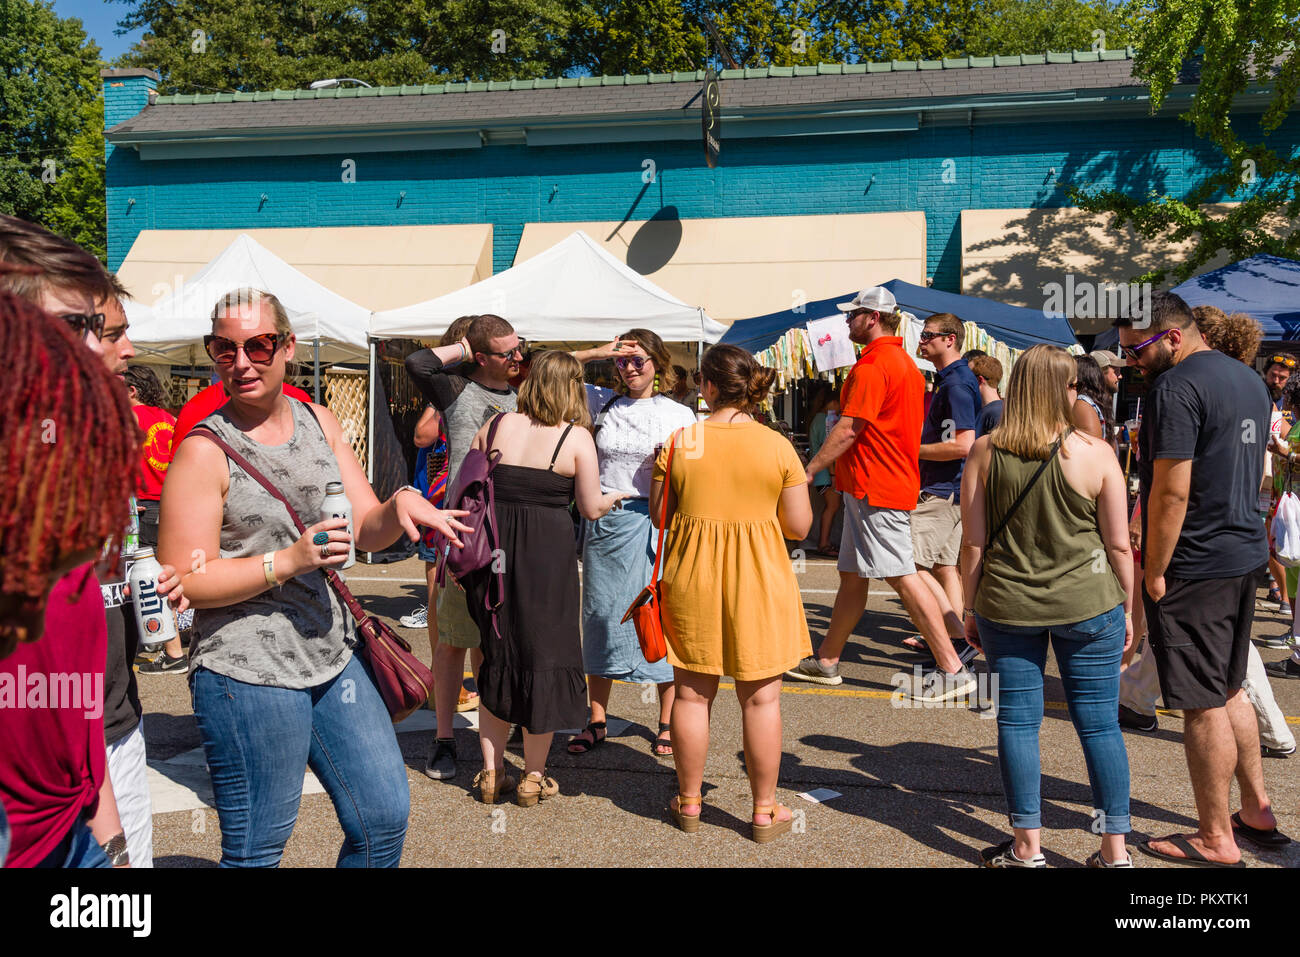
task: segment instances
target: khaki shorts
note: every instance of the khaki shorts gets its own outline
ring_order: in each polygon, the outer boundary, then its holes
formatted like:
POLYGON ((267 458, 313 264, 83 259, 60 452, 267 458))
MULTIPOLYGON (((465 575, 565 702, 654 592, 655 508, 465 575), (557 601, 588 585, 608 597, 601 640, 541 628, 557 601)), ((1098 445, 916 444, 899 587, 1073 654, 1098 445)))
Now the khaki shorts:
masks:
POLYGON ((912 512, 911 527, 915 565, 921 568, 932 568, 937 565, 954 566, 958 564, 962 533, 960 507, 956 495, 946 498, 922 492, 916 509, 912 512))
POLYGON ((439 633, 439 643, 456 648, 471 649, 480 647, 480 635, 478 627, 469 615, 466 592, 448 576, 446 583, 438 592, 437 620, 439 633))
POLYGON ((916 570, 912 557, 912 541, 909 529, 910 513, 902 510, 874 507, 846 492, 841 496, 845 510, 837 569, 841 572, 858 574, 862 578, 884 580, 914 574, 916 570))

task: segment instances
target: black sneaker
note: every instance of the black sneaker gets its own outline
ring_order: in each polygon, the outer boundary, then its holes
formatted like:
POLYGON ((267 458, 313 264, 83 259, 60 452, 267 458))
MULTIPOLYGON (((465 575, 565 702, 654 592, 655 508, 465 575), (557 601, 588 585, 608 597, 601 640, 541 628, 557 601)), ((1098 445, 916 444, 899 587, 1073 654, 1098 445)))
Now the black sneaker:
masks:
POLYGON ((1291 679, 1300 678, 1300 663, 1292 655, 1283 661, 1266 663, 1264 667, 1267 674, 1273 677, 1291 679))
POLYGON ((443 739, 435 738, 430 746, 423 771, 425 775, 434 780, 447 780, 453 778, 456 774, 457 751, 454 739, 443 739))
POLYGON ((1268 758, 1276 758, 1285 759, 1290 757, 1296 753, 1296 747, 1294 744, 1289 750, 1283 750, 1265 745, 1261 745, 1261 756, 1268 758))
POLYGON ((171 674, 178 673, 183 674, 188 671, 188 656, 184 654, 178 658, 170 657, 163 651, 157 658, 150 662, 140 665, 137 670, 141 674, 171 674))
POLYGON ((1155 715, 1148 716, 1139 713, 1121 704, 1119 708, 1118 720, 1121 727, 1140 732, 1155 732, 1158 728, 1158 721, 1155 715))

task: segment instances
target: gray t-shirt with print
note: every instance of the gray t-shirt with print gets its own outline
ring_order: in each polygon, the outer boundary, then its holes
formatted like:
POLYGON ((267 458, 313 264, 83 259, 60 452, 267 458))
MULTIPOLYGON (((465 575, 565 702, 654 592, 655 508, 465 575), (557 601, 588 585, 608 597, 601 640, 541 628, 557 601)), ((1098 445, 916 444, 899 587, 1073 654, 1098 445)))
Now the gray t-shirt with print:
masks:
MULTIPOLYGON (((297 576, 246 600, 225 607, 196 610, 190 660, 191 675, 199 666, 242 682, 293 689, 313 688, 338 675, 349 661, 355 641, 355 623, 321 571, 297 576)), ((289 441, 279 446, 261 445, 240 431, 222 408, 199 423, 215 432, 273 483, 294 507, 305 527, 319 521, 327 482, 342 481, 338 464, 318 422, 304 403, 290 399, 295 429, 289 441)), ((220 533, 220 558, 258 556, 292 546, 300 536, 284 505, 228 458, 230 477, 220 533)), ((209 441, 198 435, 186 441, 209 441)))

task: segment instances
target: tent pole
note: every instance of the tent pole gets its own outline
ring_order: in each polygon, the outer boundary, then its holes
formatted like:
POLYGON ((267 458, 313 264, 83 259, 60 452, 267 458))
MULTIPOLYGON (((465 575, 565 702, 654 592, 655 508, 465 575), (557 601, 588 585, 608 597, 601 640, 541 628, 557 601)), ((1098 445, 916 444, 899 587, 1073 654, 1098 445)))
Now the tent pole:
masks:
POLYGON ((321 404, 320 360, 319 356, 320 346, 320 338, 316 337, 313 341, 314 367, 314 375, 315 381, 314 386, 315 402, 317 405, 321 404))
MULTIPOLYGON (((371 338, 369 345, 368 395, 367 410, 367 460, 366 467, 368 480, 373 488, 375 470, 374 465, 375 454, 374 439, 375 434, 374 423, 375 396, 376 390, 376 354, 375 341, 371 338)), ((366 564, 373 564, 373 553, 366 553, 366 564)))

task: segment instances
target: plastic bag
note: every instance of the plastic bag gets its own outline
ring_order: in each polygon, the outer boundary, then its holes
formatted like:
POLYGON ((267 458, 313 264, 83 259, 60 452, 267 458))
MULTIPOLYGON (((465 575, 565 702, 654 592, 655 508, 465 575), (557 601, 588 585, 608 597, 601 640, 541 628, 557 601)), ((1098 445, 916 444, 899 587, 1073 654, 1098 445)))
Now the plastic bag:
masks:
POLYGON ((1288 567, 1300 566, 1300 498, 1288 490, 1280 497, 1273 521, 1272 527, 1275 554, 1279 562, 1288 567))

